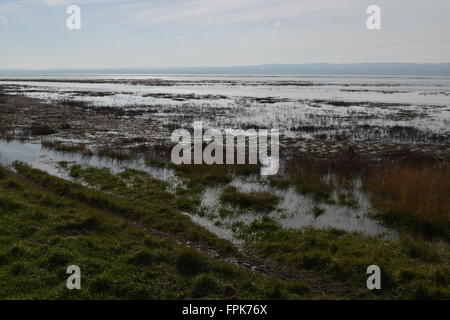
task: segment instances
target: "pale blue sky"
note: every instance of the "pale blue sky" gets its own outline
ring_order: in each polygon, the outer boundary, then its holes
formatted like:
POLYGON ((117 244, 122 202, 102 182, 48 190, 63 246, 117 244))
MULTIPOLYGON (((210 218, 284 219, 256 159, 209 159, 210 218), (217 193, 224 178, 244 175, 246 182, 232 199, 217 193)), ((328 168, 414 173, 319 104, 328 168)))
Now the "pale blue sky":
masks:
POLYGON ((137 67, 202 66, 248 65, 268 63, 303 63, 322 62, 339 63, 362 62, 450 62, 450 1, 445 0, 280 0, 54 0, 0 0, 0 68, 28 68, 35 69, 137 67), (66 27, 66 8, 71 4, 80 5, 82 12, 82 30, 69 32, 66 27), (366 8, 373 3, 382 8, 382 31, 369 31, 366 27, 366 8))

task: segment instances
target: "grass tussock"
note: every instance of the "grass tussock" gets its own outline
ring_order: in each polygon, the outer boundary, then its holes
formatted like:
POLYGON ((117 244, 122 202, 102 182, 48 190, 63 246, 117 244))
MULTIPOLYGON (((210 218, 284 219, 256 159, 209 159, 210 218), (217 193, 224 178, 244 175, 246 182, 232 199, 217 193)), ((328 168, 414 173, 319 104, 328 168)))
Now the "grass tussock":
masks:
POLYGON ((231 182, 232 177, 225 165, 196 165, 188 165, 172 166, 176 171, 178 175, 187 180, 192 184, 201 185, 205 186, 206 185, 225 184, 231 182))
POLYGON ((8 96, 4 94, 0 91, 0 104, 4 104, 8 103, 8 96))
POLYGON ((55 134, 56 132, 57 131, 47 125, 39 123, 32 123, 29 127, 24 130, 25 133, 32 136, 41 136, 55 134))
POLYGON ((234 186, 230 186, 225 188, 220 198, 220 202, 230 204, 233 206, 248 210, 250 209, 258 212, 265 211, 270 211, 275 210, 280 200, 279 197, 271 193, 267 192, 255 192, 245 193, 239 192, 234 186))
POLYGON ((104 147, 97 150, 96 154, 98 157, 116 159, 114 160, 123 161, 129 161, 133 159, 134 155, 131 154, 124 151, 120 151, 113 149, 115 148, 108 147, 104 147))
POLYGON ((44 148, 51 149, 52 149, 56 151, 70 153, 79 153, 86 156, 91 156, 93 155, 92 151, 87 148, 86 145, 82 144, 71 144, 58 141, 46 140, 45 140, 41 142, 41 144, 44 148))

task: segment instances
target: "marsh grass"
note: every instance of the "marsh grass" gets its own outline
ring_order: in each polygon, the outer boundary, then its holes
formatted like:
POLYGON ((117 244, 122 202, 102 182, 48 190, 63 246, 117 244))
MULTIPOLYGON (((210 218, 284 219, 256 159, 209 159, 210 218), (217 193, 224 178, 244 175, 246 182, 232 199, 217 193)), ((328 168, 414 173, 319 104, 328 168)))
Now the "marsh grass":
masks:
POLYGON ((197 298, 222 299, 232 297, 243 299, 269 299, 272 287, 281 288, 282 296, 286 298, 306 297, 307 293, 295 291, 284 281, 265 277, 210 258, 184 246, 169 238, 162 238, 144 231, 116 217, 116 212, 109 212, 106 205, 100 210, 89 205, 87 199, 88 195, 85 189, 66 184, 48 175, 17 165, 21 173, 36 182, 45 183, 46 190, 54 188, 64 194, 64 198, 44 190, 2 169, 3 174, 0 180, 0 231, 2 235, 0 243, 0 276, 2 280, 0 299, 188 299, 197 298), (67 266, 77 264, 82 270, 82 290, 71 290, 65 288, 67 266), (10 188, 11 183, 17 187, 10 188))
POLYGON ((401 229, 410 229, 429 237, 442 237, 450 241, 450 165, 446 163, 428 163, 430 164, 404 165, 393 165, 382 167, 373 167, 365 174, 363 179, 364 187, 369 191, 378 210, 376 214, 380 219, 388 224, 401 229))
POLYGON ((200 185, 203 186, 221 184, 225 184, 231 182, 232 177, 225 165, 196 165, 172 165, 172 168, 174 168, 178 175, 188 180, 192 184, 200 185))
POLYGON ((33 136, 39 136, 50 135, 56 133, 56 130, 55 130, 47 125, 46 124, 38 123, 32 123, 29 127, 25 128, 24 133, 33 136))
POLYGON ((82 144, 71 144, 58 141, 47 140, 43 140, 42 142, 41 140, 41 145, 45 148, 52 149, 60 152, 71 153, 79 153, 85 156, 92 156, 93 152, 86 147, 86 145, 82 144))
POLYGON ((312 210, 313 215, 317 218, 318 217, 325 213, 325 209, 317 206, 314 206, 312 210))
POLYGON ((450 277, 450 250, 446 244, 438 243, 429 243, 425 241, 406 238, 397 240, 383 240, 373 237, 364 236, 358 233, 350 233, 334 229, 319 230, 311 228, 307 228, 303 230, 284 229, 271 218, 264 216, 247 226, 242 224, 236 227, 237 235, 245 241, 247 250, 251 252, 257 252, 260 256, 293 270, 309 269, 319 273, 325 278, 330 277, 336 280, 351 284, 357 289, 366 290, 366 270, 369 265, 379 265, 382 271, 382 289, 377 294, 383 297, 420 299, 433 298, 450 299, 450 290, 448 285, 450 277))
POLYGON ((224 190, 219 200, 223 203, 230 204, 241 209, 248 210, 253 210, 257 212, 265 212, 275 210, 280 200, 278 196, 268 192, 255 192, 245 193, 238 191, 236 187, 228 186, 224 190))
POLYGON ((191 221, 189 217, 179 211, 181 200, 187 201, 190 206, 195 206, 188 197, 182 197, 169 192, 167 183, 153 178, 144 172, 128 169, 117 175, 112 174, 108 169, 85 168, 75 165, 68 168, 70 175, 80 181, 87 183, 91 188, 86 187, 79 184, 54 177, 36 169, 31 168, 21 163, 15 163, 14 166, 18 173, 37 184, 42 186, 61 196, 69 198, 94 208, 108 211, 122 217, 139 223, 146 227, 169 233, 184 241, 192 241, 206 247, 210 247, 225 255, 236 250, 228 241, 222 240, 191 221))
POLYGON ((354 194, 354 189, 362 187, 362 191, 368 194, 375 209, 372 215, 384 224, 403 231, 409 231, 421 236, 450 240, 450 165, 446 162, 441 162, 430 159, 423 155, 403 154, 399 161, 394 159, 388 161, 374 162, 360 158, 353 151, 349 150, 331 159, 313 159, 306 157, 299 157, 288 160, 284 169, 284 174, 273 180, 272 185, 293 185, 299 193, 312 197, 318 203, 336 204, 356 209, 360 206, 354 194))
POLYGON ((64 99, 60 100, 57 100, 57 104, 58 103, 63 106, 68 107, 69 107, 88 108, 92 106, 92 103, 85 101, 80 101, 68 99, 64 99))
MULTIPOLYGON (((6 171, 0 172, 0 230, 4 236, 0 245, 0 274, 7 284, 0 288, 0 297, 58 299, 89 298, 155 299, 173 298, 287 298, 311 296, 310 288, 300 281, 285 282, 262 277, 209 258, 198 252, 175 244, 180 240, 216 249, 224 256, 236 250, 228 242, 218 239, 176 210, 177 196, 167 192, 165 183, 137 170, 126 170, 118 175, 113 175, 106 169, 71 167, 77 178, 88 184, 95 183, 95 190, 57 178, 15 162, 15 168, 27 181, 19 180, 6 171), (80 264, 85 275, 83 292, 71 293, 64 289, 60 279, 65 279, 65 266, 74 262, 80 264), (154 230, 171 236, 163 238, 144 234, 130 225, 127 221, 141 225, 148 230, 154 230), (45 187, 46 192, 35 186, 45 187)), ((320 276, 325 283, 349 286, 353 289, 338 297, 421 298, 450 298, 449 282, 450 276, 450 252, 447 244, 401 238, 397 240, 386 240, 333 229, 319 230, 308 228, 302 230, 284 229, 271 218, 265 216, 247 225, 243 223, 234 225, 235 234, 244 241, 245 250, 263 261, 268 261, 293 272, 308 270, 320 276), (366 286, 366 267, 373 264, 379 265, 382 270, 382 291, 368 294, 366 286)))
POLYGON ((311 196, 315 201, 320 202, 334 203, 336 202, 333 198, 333 192, 337 190, 348 189, 352 189, 356 179, 361 173, 367 164, 353 151, 351 149, 342 152, 331 159, 318 159, 305 156, 299 156, 291 158, 287 161, 284 167, 282 177, 271 183, 285 185, 294 185, 300 194, 311 196))
POLYGON ((4 104, 8 103, 8 96, 3 93, 0 90, 0 104, 4 104))
POLYGON ((134 159, 135 157, 136 156, 126 151, 120 150, 118 150, 112 147, 102 147, 96 151, 96 155, 101 158, 109 158, 114 159, 120 161, 130 161, 134 159))

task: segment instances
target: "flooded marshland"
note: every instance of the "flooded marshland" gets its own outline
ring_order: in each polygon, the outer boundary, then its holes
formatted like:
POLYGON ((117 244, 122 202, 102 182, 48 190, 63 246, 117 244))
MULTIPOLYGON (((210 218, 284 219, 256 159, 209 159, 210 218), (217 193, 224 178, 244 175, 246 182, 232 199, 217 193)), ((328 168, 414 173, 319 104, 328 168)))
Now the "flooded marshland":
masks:
MULTIPOLYGON (((370 162, 419 155, 441 160, 449 159, 450 148, 450 78, 356 77, 245 76, 125 75, 100 75, 96 76, 68 76, 0 77, 0 88, 9 101, 1 106, 8 117, 3 135, 7 140, 0 141, 0 160, 5 166, 17 160, 66 179, 72 179, 61 166, 61 162, 100 168, 106 167, 116 174, 127 168, 142 170, 157 178, 175 185, 184 183, 172 168, 151 165, 145 158, 146 150, 170 148, 170 136, 174 129, 191 128, 194 121, 203 121, 205 128, 281 129, 282 162, 299 154, 320 158, 332 158, 336 155, 350 150, 370 162), (57 141, 62 144, 83 146, 90 150, 106 147, 121 151, 134 150, 138 155, 131 160, 125 161, 73 152, 63 152, 44 147, 46 141, 57 141), (33 123, 45 124, 55 130, 50 135, 26 135, 20 134, 33 123)), ((264 214, 273 218, 286 228, 302 228, 308 226, 321 229, 331 227, 347 231, 356 231, 372 236, 395 237, 396 231, 382 225, 371 217, 372 205, 370 198, 357 179, 347 192, 351 194, 352 204, 342 200, 342 191, 334 189, 323 202, 291 185, 281 188, 254 174, 244 176, 234 175, 225 183, 205 186, 201 196, 201 205, 206 214, 200 215, 190 214, 192 219, 222 237, 233 241, 233 226, 240 223, 247 224, 264 214), (251 209, 241 210, 221 201, 221 196, 227 187, 234 187, 242 194, 274 194, 279 200, 275 207, 263 213, 251 209)))

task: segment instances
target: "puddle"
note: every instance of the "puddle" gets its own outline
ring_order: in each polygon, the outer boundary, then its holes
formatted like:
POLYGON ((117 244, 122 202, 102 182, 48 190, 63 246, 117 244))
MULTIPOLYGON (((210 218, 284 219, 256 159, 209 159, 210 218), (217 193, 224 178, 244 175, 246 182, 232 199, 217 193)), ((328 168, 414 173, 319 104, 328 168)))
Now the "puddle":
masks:
MULTIPOLYGON (((299 229, 305 227, 312 227, 320 229, 332 227, 350 232, 355 231, 371 236, 382 236, 386 238, 392 238, 397 235, 394 231, 383 226, 368 216, 371 208, 370 202, 362 192, 356 189, 352 192, 357 201, 360 206, 356 209, 346 206, 331 204, 318 203, 309 197, 301 195, 292 187, 282 190, 259 182, 254 178, 247 178, 235 177, 229 185, 236 187, 240 192, 269 192, 278 196, 281 200, 276 209, 266 214, 279 222, 284 228, 294 228, 299 229), (322 214, 316 217, 312 212, 316 205, 325 210, 322 214)), ((207 208, 209 212, 218 214, 220 206, 219 198, 223 190, 226 186, 208 188, 203 195, 202 205, 207 208)), ((232 224, 236 222, 250 223, 255 220, 261 217, 261 213, 253 212, 249 212, 230 218, 226 218, 221 221, 225 224, 232 224)))
POLYGON ((169 182, 175 183, 177 179, 172 170, 161 168, 153 167, 146 165, 143 159, 139 159, 135 161, 122 161, 96 156, 86 156, 75 153, 60 152, 40 146, 42 145, 38 142, 33 143, 16 141, 6 141, 0 139, 0 163, 6 166, 10 166, 15 161, 20 161, 26 163, 32 167, 46 172, 64 179, 68 179, 67 173, 58 166, 59 162, 77 163, 77 164, 99 168, 107 167, 114 173, 118 173, 127 168, 144 171, 158 179, 169 182))
MULTIPOLYGON (((397 233, 382 226, 367 216, 371 204, 362 192, 354 192, 360 206, 358 209, 336 205, 319 204, 326 211, 316 218, 311 212, 316 203, 310 198, 300 195, 292 188, 285 190, 278 189, 258 181, 256 177, 241 178, 236 176, 230 184, 245 192, 266 191, 276 194, 282 199, 276 209, 268 214, 286 228, 300 228, 309 226, 317 228, 333 227, 347 231, 358 231, 370 236, 395 237, 397 233)), ((5 166, 9 166, 15 161, 21 161, 33 167, 64 179, 70 179, 66 172, 57 165, 61 161, 100 168, 107 167, 114 173, 120 172, 127 168, 144 171, 156 178, 175 185, 181 183, 172 170, 163 168, 150 167, 142 159, 124 162, 93 156, 84 156, 80 154, 60 152, 42 147, 38 142, 25 142, 0 140, 0 162, 5 166)), ((191 215, 192 220, 222 238, 238 243, 232 232, 228 227, 236 222, 249 223, 261 217, 261 213, 248 212, 234 217, 221 219, 220 224, 208 218, 191 215)), ((203 196, 202 205, 210 214, 217 214, 220 207, 219 198, 225 186, 221 187, 207 187, 203 196)))

